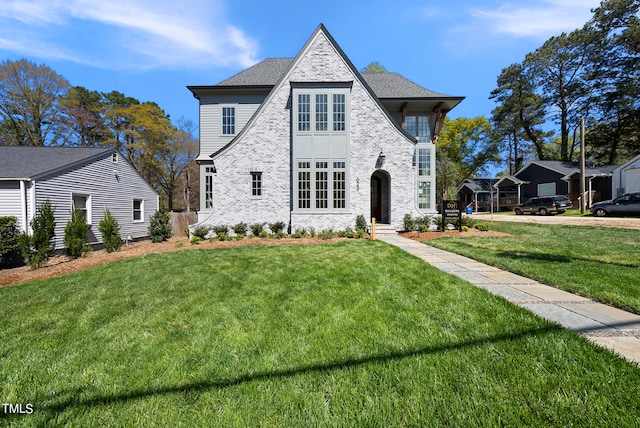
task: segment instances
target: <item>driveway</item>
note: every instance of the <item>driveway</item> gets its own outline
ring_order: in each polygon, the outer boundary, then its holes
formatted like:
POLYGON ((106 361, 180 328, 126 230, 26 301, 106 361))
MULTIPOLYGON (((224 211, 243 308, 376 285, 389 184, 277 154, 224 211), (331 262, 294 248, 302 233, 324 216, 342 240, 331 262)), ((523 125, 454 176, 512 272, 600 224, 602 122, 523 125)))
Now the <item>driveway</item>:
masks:
POLYGON ((528 214, 520 215, 509 213, 492 214, 488 213, 474 213, 471 217, 477 220, 488 221, 526 222, 540 224, 550 224, 573 225, 610 227, 634 229, 640 229, 640 217, 635 218, 609 217, 592 217, 594 216, 581 217, 569 216, 560 214, 547 216, 533 215, 528 214))

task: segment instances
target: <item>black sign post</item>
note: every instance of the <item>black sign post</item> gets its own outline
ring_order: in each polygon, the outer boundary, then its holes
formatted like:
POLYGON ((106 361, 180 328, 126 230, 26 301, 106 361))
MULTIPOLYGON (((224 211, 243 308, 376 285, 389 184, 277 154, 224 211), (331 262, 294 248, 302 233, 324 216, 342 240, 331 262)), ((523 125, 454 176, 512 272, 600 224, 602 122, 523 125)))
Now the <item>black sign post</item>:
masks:
POLYGON ((443 233, 446 228, 448 218, 457 220, 458 224, 458 230, 462 232, 462 225, 461 216, 462 218, 461 204, 459 200, 442 200, 442 221, 443 233))

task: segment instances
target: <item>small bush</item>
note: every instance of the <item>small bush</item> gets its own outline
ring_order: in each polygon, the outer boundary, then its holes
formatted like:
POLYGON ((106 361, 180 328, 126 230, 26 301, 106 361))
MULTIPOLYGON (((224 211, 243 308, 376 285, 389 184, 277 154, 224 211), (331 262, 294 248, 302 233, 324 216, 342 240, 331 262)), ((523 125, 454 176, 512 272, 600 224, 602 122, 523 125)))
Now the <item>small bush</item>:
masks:
POLYGON ((464 232, 466 232, 471 229, 469 227, 465 225, 466 226, 462 226, 462 231, 464 232))
POLYGON ((248 230, 248 226, 246 223, 242 222, 232 226, 232 229, 237 236, 242 236, 243 238, 246 234, 248 230))
POLYGON ((52 241, 55 236, 55 210, 51 205, 50 201, 47 200, 37 208, 36 214, 30 223, 31 228, 33 232, 32 235, 24 234, 20 235, 19 240, 19 247, 25 262, 33 269, 40 267, 55 253, 55 247, 52 241))
POLYGON ((403 218, 403 222, 404 230, 407 231, 412 231, 416 229, 416 222, 412 217, 410 214, 405 214, 403 218))
POLYGON ((224 241, 227 236, 229 231, 229 229, 227 225, 220 225, 218 226, 214 226, 212 229, 217 237, 222 241, 223 239, 224 241))
POLYGON ((259 234, 258 236, 261 238, 267 238, 269 236, 267 231, 266 230, 262 230, 259 234))
POLYGON ((190 239, 190 243, 194 245, 198 245, 203 239, 203 238, 197 235, 195 235, 190 239))
POLYGON ((489 229, 489 225, 486 223, 479 223, 475 224, 474 228, 480 231, 488 231, 489 229))
POLYGON ((421 232, 428 232, 429 230, 429 226, 428 224, 420 223, 418 226, 418 231, 421 232))
POLYGON ((262 232, 263 232, 265 223, 254 223, 249 226, 250 229, 252 234, 257 237, 257 236, 261 236, 262 232))
POLYGON ((84 212, 78 209, 73 209, 71 212, 71 217, 65 227, 64 235, 65 253, 68 256, 72 258, 78 258, 87 253, 91 249, 87 242, 90 226, 88 223, 84 212))
POLYGON ((279 222, 271 223, 269 224, 269 228, 273 234, 278 235, 278 234, 283 232, 285 225, 285 223, 280 221, 279 222))
POLYGON ((161 242, 166 240, 172 236, 172 231, 170 223, 171 218, 170 213, 164 210, 158 210, 150 219, 150 223, 148 231, 152 242, 156 243, 161 242))
POLYGON ((293 238, 297 238, 297 239, 306 237, 308 236, 308 232, 304 228, 302 229, 298 229, 292 236, 293 238))
POLYGON ((2 216, 0 219, 0 266, 6 265, 17 256, 19 249, 18 243, 20 234, 17 218, 12 216, 2 216))
POLYGON ((364 215, 361 214, 356 217, 356 223, 355 228, 364 231, 368 230, 367 229, 367 222, 364 216, 364 215))
POLYGON ((315 228, 311 227, 309 233, 310 237, 315 238, 317 234, 315 228))
POLYGON ((327 229, 329 230, 324 230, 318 233, 318 235, 321 239, 326 240, 331 239, 336 237, 336 232, 335 232, 331 229, 327 229))
POLYGON ((110 213, 109 209, 105 209, 104 215, 99 224, 99 230, 102 236, 103 243, 105 248, 105 251, 109 253, 117 251, 122 247, 122 242, 119 225, 117 219, 110 213))
POLYGON ((204 239, 209 232, 211 230, 209 226, 203 225, 199 225, 195 227, 191 233, 192 236, 195 236, 200 238, 201 240, 204 239))

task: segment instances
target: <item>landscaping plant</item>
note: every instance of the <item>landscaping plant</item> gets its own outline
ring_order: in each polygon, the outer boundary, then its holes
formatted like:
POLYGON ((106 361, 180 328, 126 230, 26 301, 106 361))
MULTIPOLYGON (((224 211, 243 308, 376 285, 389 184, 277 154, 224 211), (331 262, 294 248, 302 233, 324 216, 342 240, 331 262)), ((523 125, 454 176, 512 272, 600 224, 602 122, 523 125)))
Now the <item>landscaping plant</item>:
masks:
POLYGON ((168 239, 172 236, 172 231, 170 222, 171 218, 170 213, 165 210, 158 210, 150 219, 149 231, 149 235, 152 242, 156 243, 164 241, 168 239))
POLYGON ((72 258, 78 258, 82 256, 91 249, 87 242, 90 226, 87 222, 85 213, 81 210, 76 208, 71 211, 71 217, 65 226, 64 235, 64 242, 65 246, 64 250, 66 255, 72 258))
POLYGON ((117 251, 122 247, 122 240, 120 234, 120 228, 117 220, 110 212, 106 207, 104 215, 99 224, 99 230, 102 236, 104 246, 106 251, 109 253, 117 251))
POLYGON ((53 241, 55 234, 55 210, 48 199, 38 207, 36 214, 30 223, 32 234, 22 234, 19 238, 19 246, 23 257, 28 266, 34 269, 42 266, 55 253, 55 247, 53 241))

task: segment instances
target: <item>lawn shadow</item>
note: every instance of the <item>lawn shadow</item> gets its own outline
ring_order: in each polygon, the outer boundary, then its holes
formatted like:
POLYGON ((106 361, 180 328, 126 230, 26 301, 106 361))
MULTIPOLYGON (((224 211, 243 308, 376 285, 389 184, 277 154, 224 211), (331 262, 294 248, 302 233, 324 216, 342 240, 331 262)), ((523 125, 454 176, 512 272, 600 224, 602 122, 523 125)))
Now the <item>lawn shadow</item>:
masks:
POLYGON ((48 419, 54 419, 58 413, 74 408, 87 408, 115 404, 154 396, 180 393, 198 395, 209 390, 220 390, 251 382, 294 377, 311 373, 319 373, 371 364, 376 364, 422 356, 449 352, 498 342, 521 339, 528 337, 564 331, 560 325, 547 325, 549 326, 529 330, 524 332, 497 335, 493 337, 476 339, 464 342, 432 347, 426 347, 398 352, 390 352, 382 354, 331 362, 264 372, 242 374, 234 378, 195 382, 150 389, 142 389, 119 394, 103 395, 82 399, 78 397, 85 391, 73 390, 78 394, 74 397, 64 393, 64 399, 58 403, 37 407, 36 413, 45 412, 48 419))

